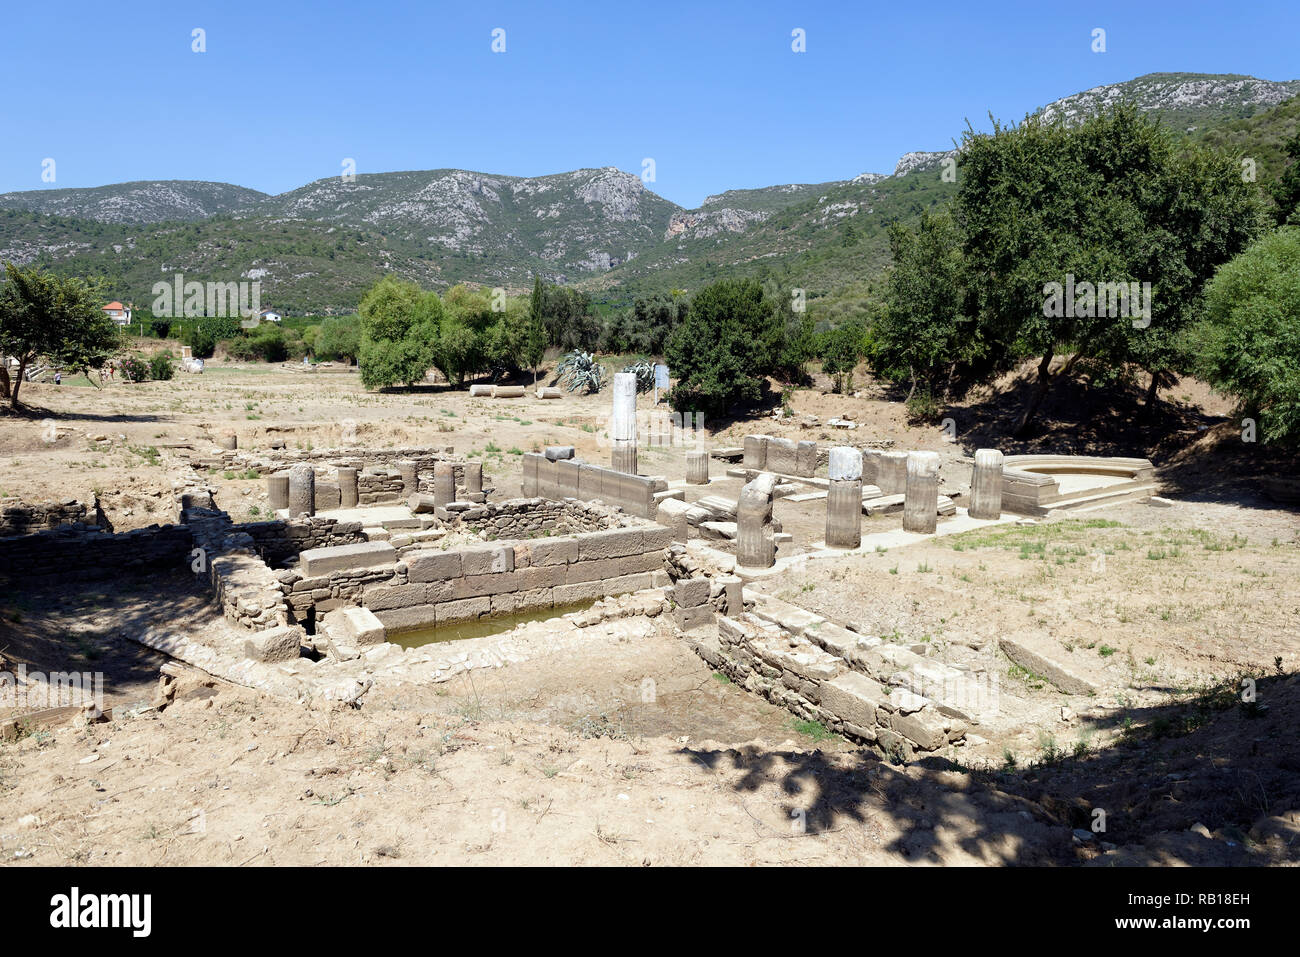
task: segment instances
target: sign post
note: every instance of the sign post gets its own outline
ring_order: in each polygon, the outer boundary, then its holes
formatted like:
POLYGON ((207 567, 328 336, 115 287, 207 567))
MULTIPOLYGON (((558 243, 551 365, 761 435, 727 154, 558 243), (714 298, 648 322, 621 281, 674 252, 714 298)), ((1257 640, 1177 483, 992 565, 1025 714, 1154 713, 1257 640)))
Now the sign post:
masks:
POLYGON ((667 364, 655 364, 653 368, 654 370, 654 404, 657 405, 659 400, 659 390, 662 389, 666 390, 670 388, 669 377, 669 370, 667 364))

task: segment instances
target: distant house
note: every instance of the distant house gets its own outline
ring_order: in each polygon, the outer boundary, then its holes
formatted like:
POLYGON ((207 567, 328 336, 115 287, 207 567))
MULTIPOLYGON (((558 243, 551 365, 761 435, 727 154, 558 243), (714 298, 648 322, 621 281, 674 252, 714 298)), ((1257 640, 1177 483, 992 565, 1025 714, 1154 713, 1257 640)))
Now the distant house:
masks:
POLYGON ((129 306, 124 306, 121 302, 115 301, 102 307, 103 310, 112 321, 121 326, 130 325, 132 314, 129 306))
POLYGON ((282 319, 281 314, 269 308, 261 310, 258 314, 259 321, 265 321, 279 323, 282 319))

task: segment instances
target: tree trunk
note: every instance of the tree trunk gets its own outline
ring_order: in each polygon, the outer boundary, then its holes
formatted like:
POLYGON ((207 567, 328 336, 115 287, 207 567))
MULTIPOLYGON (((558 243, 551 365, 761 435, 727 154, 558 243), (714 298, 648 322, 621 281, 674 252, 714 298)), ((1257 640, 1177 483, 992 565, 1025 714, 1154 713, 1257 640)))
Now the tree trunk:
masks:
POLYGON ((10 378, 7 367, 7 360, 3 354, 0 354, 0 399, 8 399, 11 395, 11 387, 10 378))
POLYGON ((1158 391, 1160 379, 1160 373, 1153 370, 1144 401, 1144 407, 1148 412, 1153 411, 1158 398, 1158 391))
POLYGON ((1027 432, 1028 428, 1051 384, 1050 365, 1055 353, 1049 350, 1043 355, 1038 368, 1038 381, 1031 391, 1024 410, 1015 430, 1015 435, 1022 436, 1027 432))
POLYGON ((10 394, 11 402, 11 409, 17 409, 19 406, 19 393, 21 385, 24 380, 24 375, 28 360, 25 356, 19 358, 19 364, 10 394))

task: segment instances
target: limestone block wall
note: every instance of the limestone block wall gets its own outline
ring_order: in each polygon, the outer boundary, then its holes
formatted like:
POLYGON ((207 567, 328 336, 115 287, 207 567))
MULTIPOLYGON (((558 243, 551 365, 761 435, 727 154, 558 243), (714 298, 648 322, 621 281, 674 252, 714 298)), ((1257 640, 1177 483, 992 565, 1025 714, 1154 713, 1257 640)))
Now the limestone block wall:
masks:
POLYGON ((298 568, 277 573, 278 586, 294 621, 304 622, 338 608, 350 605, 361 605, 364 592, 370 586, 401 588, 407 584, 407 564, 403 560, 385 563, 337 569, 319 575, 305 574, 298 568))
POLYGON ((659 500, 656 496, 667 491, 667 481, 661 478, 629 474, 572 459, 553 461, 538 453, 526 453, 523 457, 523 489, 525 496, 536 496, 559 500, 570 498, 586 501, 596 500, 619 507, 633 516, 654 519, 659 500))
POLYGON ((308 549, 351 544, 366 541, 362 522, 343 522, 330 518, 314 516, 289 521, 279 520, 245 523, 234 526, 234 530, 246 533, 252 538, 256 550, 269 565, 276 565, 308 549))
POLYGON ((620 525, 620 515, 597 503, 552 500, 540 497, 513 499, 483 504, 460 512, 450 512, 444 525, 453 528, 463 526, 496 539, 527 539, 547 534, 564 535, 604 530, 620 525))
POLYGON ((405 553, 390 577, 362 584, 361 604, 375 613, 388 630, 402 630, 553 607, 666 585, 665 550, 671 542, 671 530, 656 524, 521 541, 493 543, 456 549, 429 548, 405 553))
POLYGON ((34 503, 23 502, 16 497, 0 498, 0 538, 31 534, 60 526, 78 524, 112 529, 97 500, 87 503, 72 499, 34 503))
POLYGON ((435 463, 452 457, 451 447, 420 446, 393 449, 359 448, 324 448, 311 450, 295 449, 206 451, 188 456, 192 467, 204 469, 208 468, 241 470, 254 469, 262 476, 285 470, 297 463, 311 464, 322 472, 340 465, 356 468, 360 471, 370 468, 395 467, 396 462, 402 460, 416 461, 418 470, 431 472, 435 463))
POLYGON ((931 675, 926 690, 943 685, 952 690, 963 676, 933 675, 945 667, 898 646, 863 637, 818 619, 808 631, 798 634, 754 614, 717 618, 716 643, 688 634, 692 647, 713 666, 745 687, 807 720, 814 720, 852 739, 877 745, 883 751, 910 759, 920 752, 931 752, 963 738, 971 721, 971 715, 938 699, 890 682, 923 682, 931 675), (914 676, 900 677, 909 663, 921 668, 914 676), (909 656, 917 662, 900 661, 909 656))
POLYGON ((191 530, 185 525, 155 525, 116 535, 96 526, 63 525, 34 534, 0 539, 0 579, 8 581, 25 580, 57 581, 107 577, 138 572, 142 574, 158 567, 185 568, 191 546, 191 530))
POLYGON ((275 573, 259 555, 254 537, 233 524, 228 514, 216 508, 190 507, 182 510, 182 518, 191 530, 193 547, 201 550, 201 556, 185 556, 186 563, 207 581, 214 600, 227 620, 239 628, 254 631, 288 623, 289 615, 275 573))

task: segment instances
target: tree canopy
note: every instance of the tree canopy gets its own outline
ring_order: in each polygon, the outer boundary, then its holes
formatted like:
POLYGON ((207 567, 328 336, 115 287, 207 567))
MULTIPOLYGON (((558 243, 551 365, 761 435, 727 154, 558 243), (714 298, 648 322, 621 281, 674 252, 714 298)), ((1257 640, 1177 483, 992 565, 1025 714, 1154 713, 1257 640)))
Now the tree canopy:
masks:
POLYGON ((21 269, 7 262, 5 266, 6 281, 0 289, 0 356, 9 355, 18 360, 17 374, 11 384, 7 370, 0 364, 0 396, 9 397, 12 409, 17 407, 26 369, 42 357, 55 366, 89 372, 101 367, 123 347, 123 333, 102 309, 102 295, 98 284, 77 278, 63 278, 37 268, 21 269))

